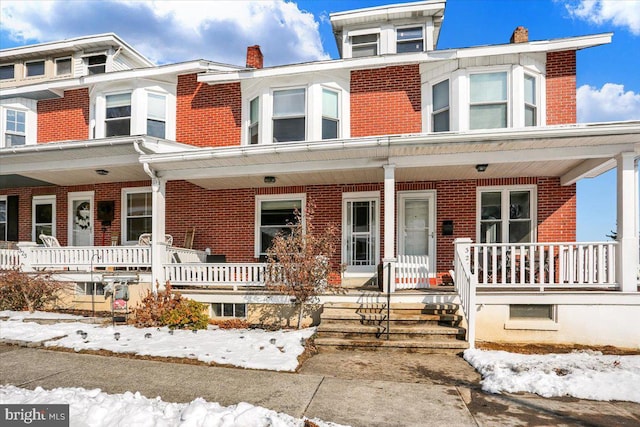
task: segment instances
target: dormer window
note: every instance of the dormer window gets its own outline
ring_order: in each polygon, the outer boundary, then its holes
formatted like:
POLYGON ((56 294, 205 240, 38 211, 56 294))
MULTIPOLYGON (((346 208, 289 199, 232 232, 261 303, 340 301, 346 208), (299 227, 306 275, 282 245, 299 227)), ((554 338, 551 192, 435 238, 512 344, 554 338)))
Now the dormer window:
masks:
POLYGON ((378 55, 378 39, 379 35, 377 34, 369 34, 363 35, 351 36, 351 43, 352 57, 354 58, 359 57, 374 56, 378 55))
POLYGON ((43 76, 45 73, 45 62, 42 60, 38 61, 28 62, 25 63, 25 77, 30 77, 43 76))
POLYGON ((305 111, 306 101, 306 92, 304 88, 279 90, 273 92, 273 142, 301 141, 305 140, 306 132, 306 115, 305 111))
POLYGON ((59 58, 55 59, 55 72, 56 76, 67 75, 71 74, 72 70, 72 61, 70 57, 65 57, 67 58, 59 58))
POLYGON ((106 62, 107 58, 105 54, 101 54, 97 55, 93 55, 85 58, 87 66, 88 74, 89 75, 101 74, 106 72, 106 62))
POLYGON ((423 27, 412 27, 408 28, 397 28, 397 42, 396 49, 397 53, 414 52, 420 52, 424 51, 424 46, 423 27))
POLYGON ((0 66, 0 80, 7 80, 14 79, 15 77, 15 69, 14 64, 10 64, 8 65, 4 65, 0 66))

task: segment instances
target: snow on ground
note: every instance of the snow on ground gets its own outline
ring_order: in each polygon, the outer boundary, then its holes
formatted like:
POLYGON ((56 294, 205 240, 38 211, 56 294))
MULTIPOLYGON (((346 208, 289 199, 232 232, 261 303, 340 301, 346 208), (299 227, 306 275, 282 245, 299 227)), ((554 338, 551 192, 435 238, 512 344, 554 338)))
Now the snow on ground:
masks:
POLYGON ((530 392, 545 397, 571 396, 582 399, 605 401, 617 400, 622 401, 640 402, 640 356, 622 356, 606 355, 593 351, 576 351, 566 354, 524 355, 499 351, 486 351, 474 349, 464 351, 464 357, 482 376, 482 390, 493 393, 512 392, 530 392))
POLYGON ((82 319, 83 316, 60 313, 51 312, 37 311, 31 313, 27 311, 15 311, 5 310, 0 312, 0 318, 24 319, 71 319, 69 320, 78 319, 82 319))
POLYGON ((106 326, 76 322, 42 325, 31 322, 23 322, 20 316, 11 316, 8 321, 0 321, 0 339, 36 342, 45 341, 44 345, 71 348, 76 351, 87 350, 106 350, 116 353, 131 353, 139 355, 186 358, 196 359, 206 363, 227 364, 245 368, 281 371, 294 371, 298 365, 298 356, 304 352, 303 342, 315 333, 315 329, 267 331, 256 329, 228 330, 220 329, 199 330, 195 333, 188 330, 179 330, 171 331, 167 328, 136 328, 128 325, 106 326))
MULTIPOLYGON (((88 390, 81 388, 59 388, 48 391, 38 387, 32 390, 10 386, 0 386, 0 404, 70 404, 69 411, 71 425, 83 425, 95 427, 104 426, 166 427, 173 426, 189 427, 193 426, 222 427, 230 426, 275 427, 301 427, 304 421, 290 416, 244 402, 226 407, 198 398, 189 403, 171 403, 162 401, 159 397, 150 399, 137 393, 109 394, 102 392, 98 389, 88 390)), ((322 427, 339 427, 338 424, 312 419, 313 422, 322 427)))

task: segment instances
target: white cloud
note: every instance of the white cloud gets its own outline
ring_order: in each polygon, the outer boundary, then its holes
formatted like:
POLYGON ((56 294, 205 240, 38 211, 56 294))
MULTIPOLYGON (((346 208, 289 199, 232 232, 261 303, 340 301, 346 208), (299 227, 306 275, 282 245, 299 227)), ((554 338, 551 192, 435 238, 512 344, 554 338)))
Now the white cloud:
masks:
POLYGON ((620 27, 626 27, 633 35, 640 35, 640 0, 581 0, 577 3, 567 4, 566 7, 571 16, 591 22, 598 25, 610 22, 614 25, 620 27))
POLYGON ((300 10, 296 4, 280 0, 234 1, 158 1, 154 0, 136 1, 59 1, 55 0, 29 1, 0 1, 0 17, 3 35, 19 43, 51 41, 98 33, 113 32, 120 36, 147 57, 159 63, 176 62, 201 58, 226 63, 244 65, 247 46, 259 44, 265 56, 265 65, 276 65, 330 58, 324 51, 319 34, 318 23, 312 14, 300 10))
POLYGON ((578 122, 584 123, 589 122, 621 121, 624 120, 640 120, 640 93, 635 93, 632 91, 624 91, 624 86, 619 84, 610 83, 606 83, 599 89, 585 84, 577 89, 577 110, 578 122))

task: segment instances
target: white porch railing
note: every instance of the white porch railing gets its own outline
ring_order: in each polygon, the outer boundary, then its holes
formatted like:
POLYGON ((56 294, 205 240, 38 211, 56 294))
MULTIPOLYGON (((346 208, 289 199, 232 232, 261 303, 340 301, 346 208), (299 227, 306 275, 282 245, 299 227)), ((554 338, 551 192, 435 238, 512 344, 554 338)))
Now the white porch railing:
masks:
POLYGON ((429 261, 428 256, 410 255, 398 255, 396 263, 396 278, 395 289, 414 289, 427 288, 430 286, 429 273, 429 261))
POLYGON ((147 268, 151 266, 151 255, 150 246, 99 246, 77 247, 60 247, 48 248, 35 246, 21 248, 23 259, 20 263, 34 269, 55 269, 88 270, 93 267, 138 268, 147 268))
POLYGON ((20 251, 15 249, 0 249, 0 270, 7 270, 12 269, 17 267, 21 264, 20 259, 20 251))
POLYGON ((615 266, 615 254, 616 242, 579 243, 566 243, 493 244, 471 244, 472 270, 478 276, 478 287, 533 287, 542 290, 546 288, 561 287, 583 288, 590 287, 616 287, 615 266))
POLYGON ((249 286, 264 286, 267 264, 265 263, 228 263, 214 264, 192 263, 171 263, 164 266, 166 279, 170 281, 173 286, 192 286, 212 288, 226 286, 233 286, 234 291, 240 286, 246 287, 249 286))
POLYGON ((454 288, 460 299, 460 305, 467 323, 466 333, 470 348, 475 348, 475 327, 476 297, 477 275, 472 272, 470 267, 471 263, 471 239, 456 239, 455 243, 454 266, 454 288))
POLYGON ((204 263, 206 259, 206 253, 202 251, 191 249, 175 247, 167 247, 167 262, 172 263, 204 263))

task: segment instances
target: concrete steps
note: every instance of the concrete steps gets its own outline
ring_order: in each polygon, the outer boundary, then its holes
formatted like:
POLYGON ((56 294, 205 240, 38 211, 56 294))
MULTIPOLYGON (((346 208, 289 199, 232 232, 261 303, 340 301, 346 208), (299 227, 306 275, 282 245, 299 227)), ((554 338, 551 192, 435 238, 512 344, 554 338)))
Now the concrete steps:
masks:
POLYGON ((363 349, 374 350, 381 349, 428 353, 458 353, 469 347, 465 339, 466 330, 460 326, 463 317, 458 314, 458 305, 449 303, 438 304, 392 303, 387 311, 386 303, 377 302, 373 303, 326 303, 323 308, 315 342, 320 351, 347 349, 363 349))

